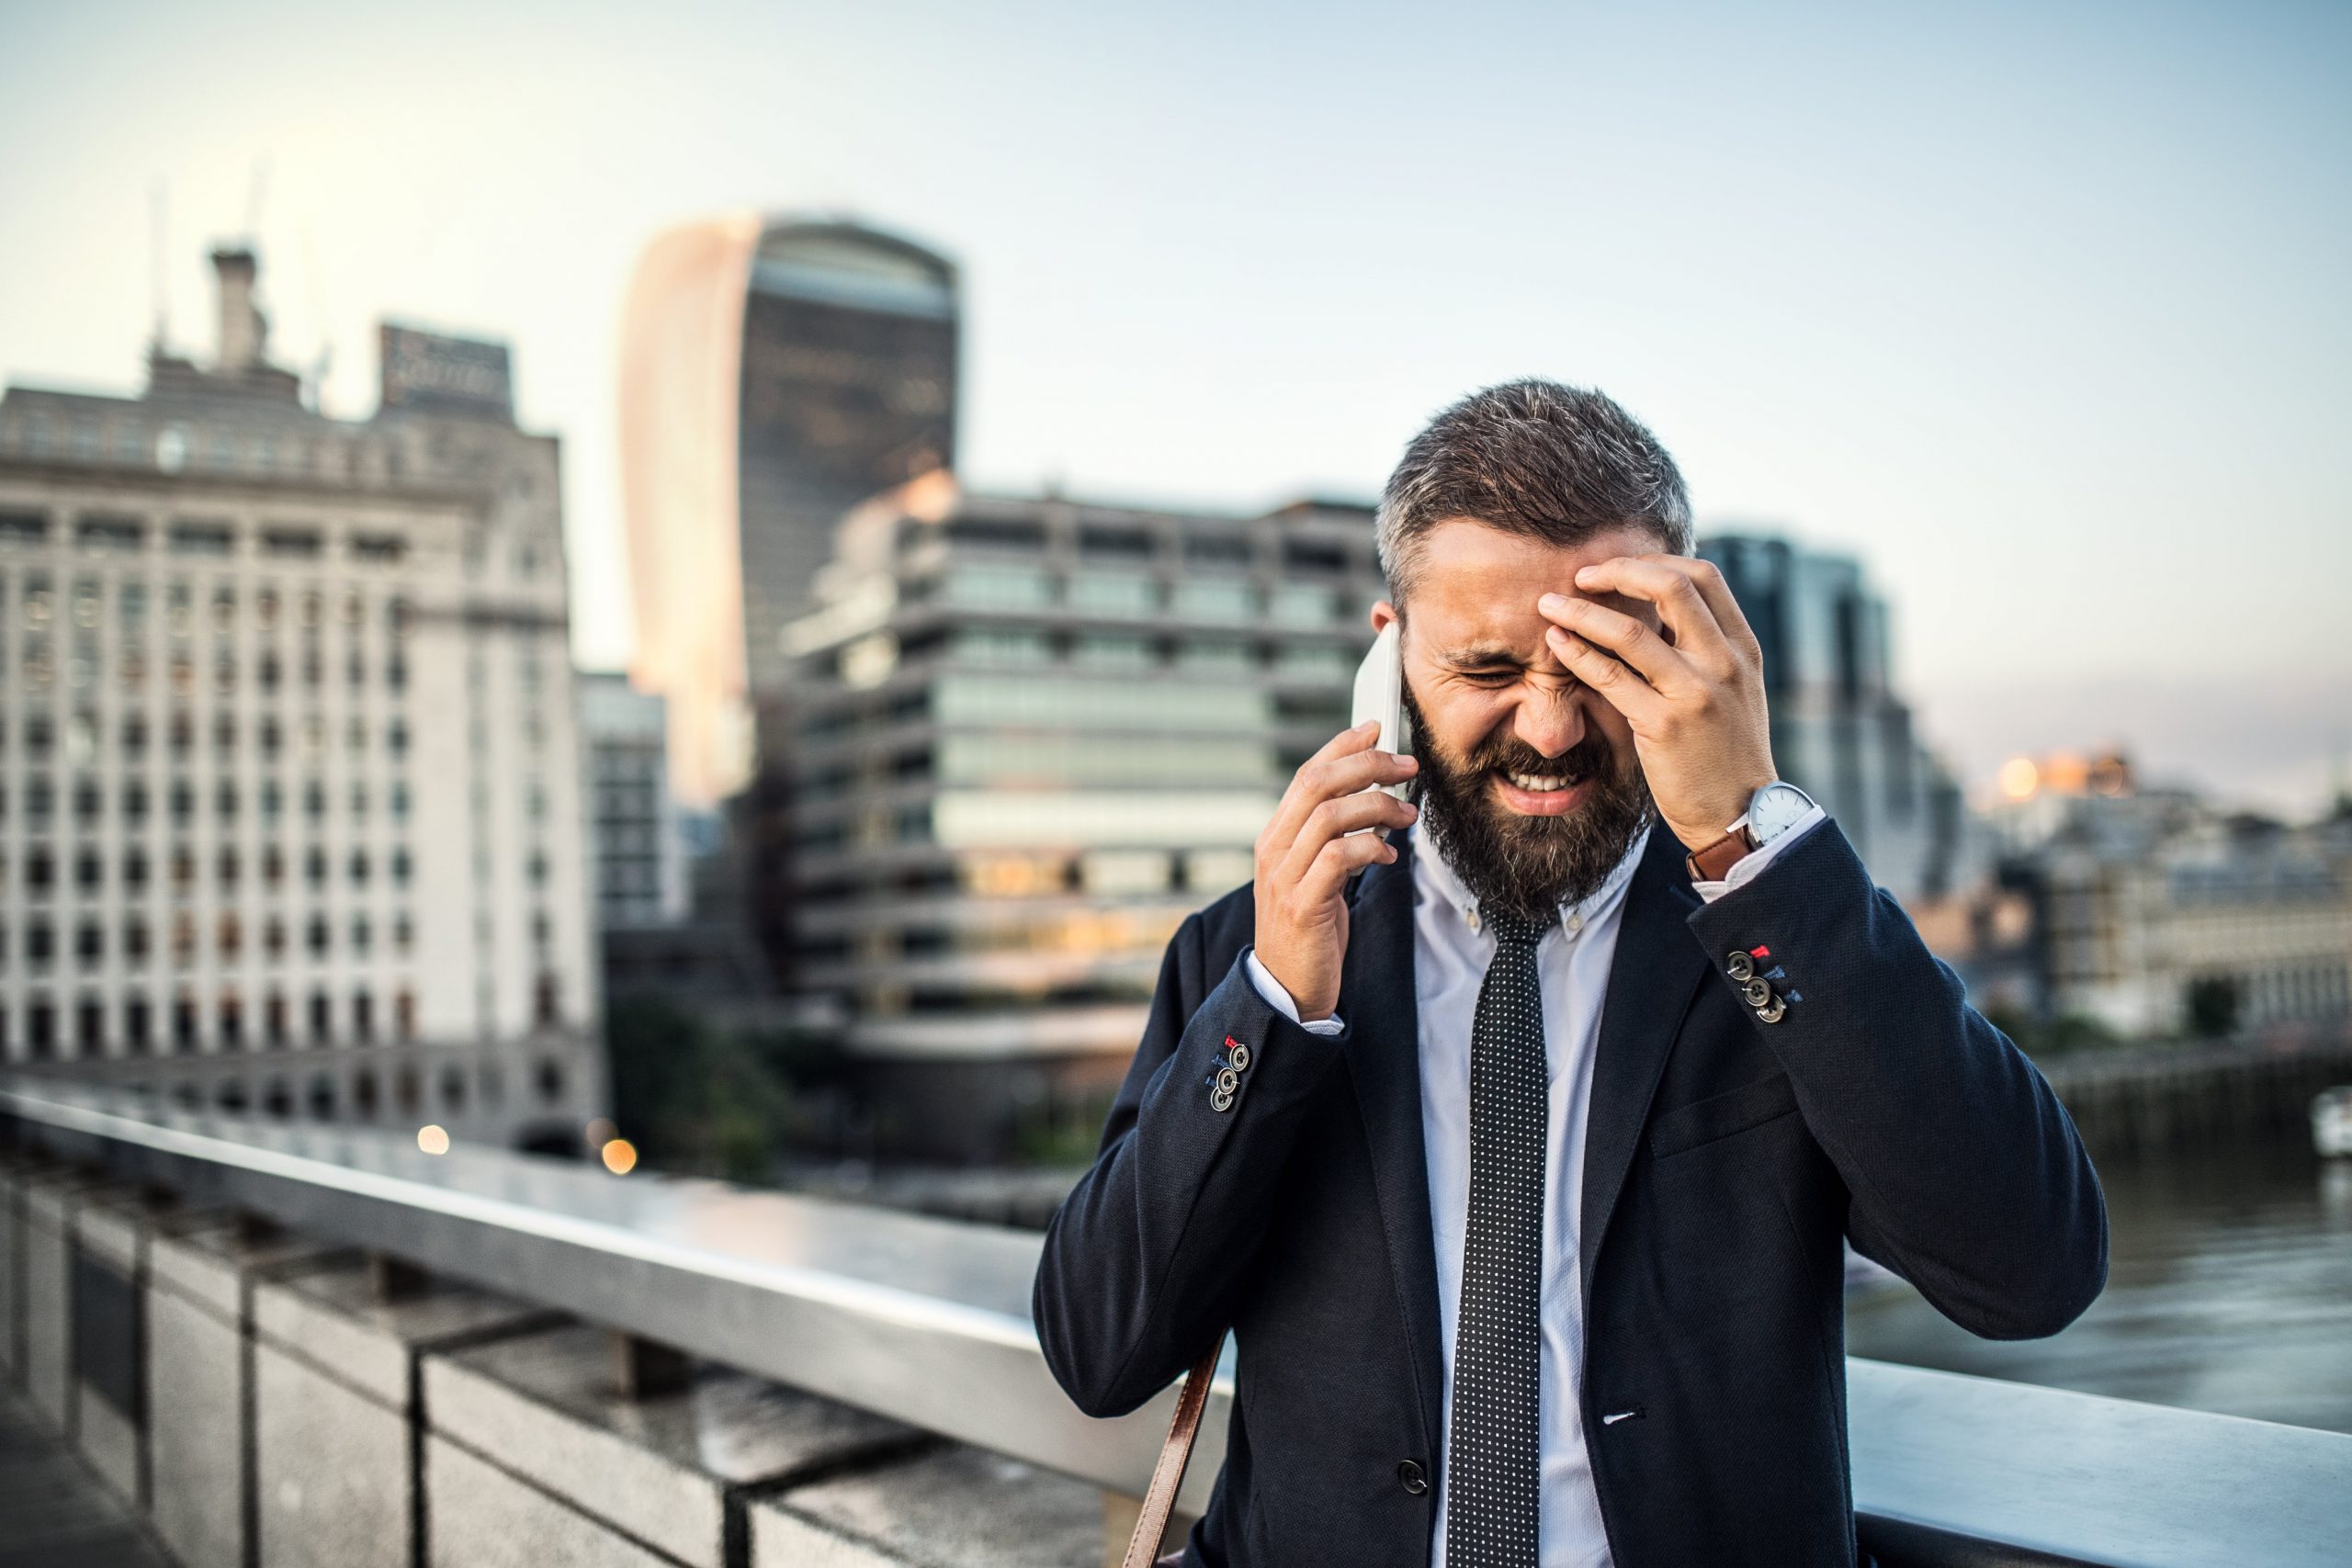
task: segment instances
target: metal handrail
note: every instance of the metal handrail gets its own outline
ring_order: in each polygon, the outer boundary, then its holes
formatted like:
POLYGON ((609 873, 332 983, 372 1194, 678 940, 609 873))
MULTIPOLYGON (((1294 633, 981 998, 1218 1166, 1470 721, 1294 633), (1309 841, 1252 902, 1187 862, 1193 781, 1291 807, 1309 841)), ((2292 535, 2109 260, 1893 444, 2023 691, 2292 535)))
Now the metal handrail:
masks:
MULTIPOLYGON (((0 1118, 25 1145, 190 1197, 251 1211, 326 1239, 380 1251, 454 1277, 1135 1495, 1144 1489, 1173 1400, 1172 1389, 1133 1415, 1106 1422, 1079 1414, 1046 1371, 1028 1310, 1040 1242, 1035 1234, 702 1181, 650 1176, 616 1178, 578 1163, 460 1146, 436 1157, 383 1131, 260 1122, 150 1110, 119 1094, 21 1082, 0 1089, 0 1118)), ((2139 1568, 2340 1563, 2352 1535, 2352 1436, 1849 1359, 1853 1495, 1865 1546, 1902 1563, 2095 1563, 2139 1568)), ((1216 1384, 1180 1506, 1202 1510, 1218 1471, 1232 1391, 1229 1359, 1216 1384)))

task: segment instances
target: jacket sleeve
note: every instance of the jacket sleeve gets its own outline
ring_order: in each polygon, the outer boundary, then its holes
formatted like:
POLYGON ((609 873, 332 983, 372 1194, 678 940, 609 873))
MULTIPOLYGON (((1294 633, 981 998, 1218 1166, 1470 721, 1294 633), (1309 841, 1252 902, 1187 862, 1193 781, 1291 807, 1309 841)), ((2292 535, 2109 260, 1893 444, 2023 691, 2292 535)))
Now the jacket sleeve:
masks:
POLYGON ((1815 829, 1746 887, 1694 911, 1689 921, 1723 984, 1739 989, 1727 966, 1734 952, 1747 953, 1783 1006, 1776 1022, 1741 998, 1742 1010, 1787 1071, 1804 1122, 1849 1190, 1848 1233, 1856 1249, 1908 1279, 1946 1316, 1982 1337, 2019 1338, 2053 1335, 2080 1314, 2104 1288, 2109 1254, 2106 1209, 2097 1176, 2072 1120, 2031 1060, 1968 1003, 1957 976, 1928 951, 1897 902, 1872 884, 1842 832, 1830 821, 1815 829))
POLYGON ((1048 1367, 1077 1405, 1091 1416, 1117 1416, 1139 1406, 1188 1368, 1231 1321, 1233 1297, 1264 1233, 1270 1204, 1310 1096, 1344 1047, 1348 1033, 1313 1034, 1272 1009, 1252 986, 1240 953, 1218 975, 1204 974, 1203 919, 1196 913, 1177 931, 1166 955, 1144 1036, 1111 1111, 1097 1157, 1049 1222, 1033 1292, 1033 1315, 1048 1367), (1248 1059, 1228 1109, 1219 1111, 1211 1099, 1214 1076, 1229 1060, 1228 1040, 1248 1046, 1248 1059))

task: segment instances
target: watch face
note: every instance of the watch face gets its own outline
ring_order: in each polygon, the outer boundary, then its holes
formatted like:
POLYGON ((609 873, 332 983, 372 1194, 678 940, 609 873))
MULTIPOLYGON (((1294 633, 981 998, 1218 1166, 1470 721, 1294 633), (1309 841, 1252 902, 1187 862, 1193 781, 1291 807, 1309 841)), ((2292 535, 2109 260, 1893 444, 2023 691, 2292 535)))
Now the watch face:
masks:
POLYGON ((1784 832, 1814 807, 1811 799, 1794 786, 1777 781, 1759 789, 1751 800, 1748 822, 1749 830, 1758 844, 1769 842, 1784 832))

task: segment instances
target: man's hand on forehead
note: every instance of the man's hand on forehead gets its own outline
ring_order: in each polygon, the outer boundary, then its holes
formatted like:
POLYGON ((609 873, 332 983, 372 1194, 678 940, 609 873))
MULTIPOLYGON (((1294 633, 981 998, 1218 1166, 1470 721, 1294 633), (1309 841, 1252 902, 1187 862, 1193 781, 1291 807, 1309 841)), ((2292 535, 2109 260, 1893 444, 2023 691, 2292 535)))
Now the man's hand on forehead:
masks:
POLYGON ((1611 558, 1582 567, 1574 575, 1575 592, 1545 592, 1535 601, 1549 647, 1569 671, 1625 717, 1661 815, 1685 843, 1696 850, 1713 840, 1743 812, 1753 791, 1774 777, 1759 646, 1717 568, 1696 558, 1656 553, 1611 558))

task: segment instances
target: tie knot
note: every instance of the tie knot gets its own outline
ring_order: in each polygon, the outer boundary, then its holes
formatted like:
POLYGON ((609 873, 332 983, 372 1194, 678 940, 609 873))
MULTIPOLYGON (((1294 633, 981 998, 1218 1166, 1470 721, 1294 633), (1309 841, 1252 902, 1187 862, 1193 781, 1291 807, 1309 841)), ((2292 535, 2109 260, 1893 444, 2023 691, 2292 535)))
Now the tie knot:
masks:
POLYGON ((1480 907, 1481 919, 1501 945, 1534 947, 1539 942, 1551 922, 1532 920, 1518 912, 1482 903, 1480 907))

